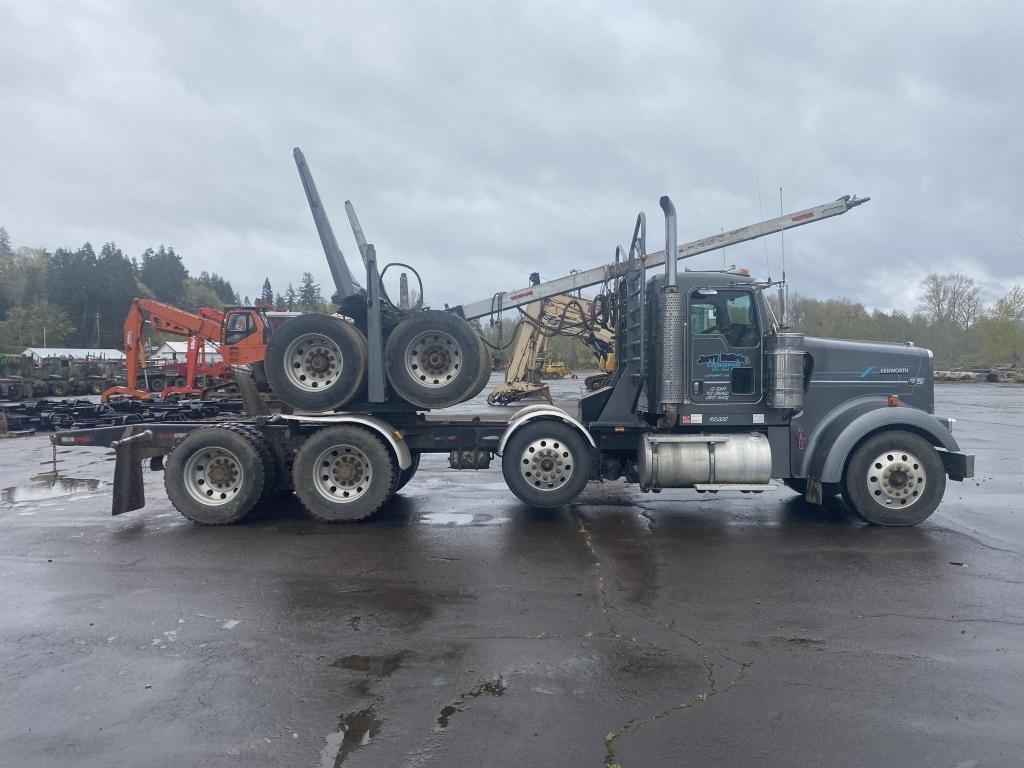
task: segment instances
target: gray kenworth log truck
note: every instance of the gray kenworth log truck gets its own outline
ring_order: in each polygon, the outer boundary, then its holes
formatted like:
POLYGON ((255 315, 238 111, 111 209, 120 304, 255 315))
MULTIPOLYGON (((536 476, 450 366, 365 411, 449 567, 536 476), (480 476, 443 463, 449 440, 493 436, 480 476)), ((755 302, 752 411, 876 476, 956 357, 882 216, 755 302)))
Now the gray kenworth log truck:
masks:
POLYGON ((242 422, 152 424, 59 432, 56 444, 116 448, 113 514, 143 507, 142 461, 163 470, 167 495, 183 516, 202 524, 232 524, 281 492, 294 492, 312 515, 328 522, 362 520, 375 512, 414 477, 422 453, 444 453, 454 469, 482 469, 497 454, 508 489, 529 506, 554 507, 571 503, 591 481, 637 483, 644 492, 687 487, 702 492, 764 492, 776 477, 814 504, 841 492, 849 507, 873 524, 910 526, 927 518, 941 502, 947 478, 960 481, 973 476, 974 456, 961 452, 952 432, 952 420, 935 415, 931 352, 911 345, 807 338, 780 325, 765 295, 768 286, 737 270, 679 272, 677 260, 844 213, 867 200, 850 197, 677 247, 674 205, 664 196, 665 251, 647 253, 645 216, 638 215, 628 249, 618 248, 614 263, 444 311, 399 308, 384 293, 373 246, 367 243, 350 202, 345 205, 365 267, 366 288, 357 285, 341 253, 302 154, 296 149, 295 158, 336 285, 340 316, 307 315, 292 319, 272 334, 264 363, 266 377, 284 407, 279 415, 267 413, 250 377, 238 375, 251 417, 242 422), (617 362, 610 386, 582 397, 577 415, 547 404, 527 406, 506 419, 425 414, 472 398, 484 388, 490 368, 490 358, 468 320, 597 284, 607 285, 601 319, 615 332, 617 362), (663 264, 665 273, 648 279, 645 270, 663 264))

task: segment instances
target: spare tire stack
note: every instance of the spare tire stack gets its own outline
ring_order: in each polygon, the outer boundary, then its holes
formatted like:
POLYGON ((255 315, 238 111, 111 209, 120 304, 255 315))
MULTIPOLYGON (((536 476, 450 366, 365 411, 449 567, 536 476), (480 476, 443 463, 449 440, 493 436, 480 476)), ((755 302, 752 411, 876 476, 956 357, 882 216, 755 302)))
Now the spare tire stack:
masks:
MULTIPOLYGON (((440 409, 470 400, 484 389, 490 377, 490 358, 483 342, 469 323, 457 316, 440 310, 423 310, 405 317, 388 334, 383 350, 384 368, 394 399, 405 401, 419 409, 440 409)), ((355 325, 336 316, 310 314, 290 319, 274 332, 268 345, 264 364, 268 382, 281 402, 296 410, 315 412, 338 410, 351 403, 365 400, 368 359, 367 338, 355 325)))

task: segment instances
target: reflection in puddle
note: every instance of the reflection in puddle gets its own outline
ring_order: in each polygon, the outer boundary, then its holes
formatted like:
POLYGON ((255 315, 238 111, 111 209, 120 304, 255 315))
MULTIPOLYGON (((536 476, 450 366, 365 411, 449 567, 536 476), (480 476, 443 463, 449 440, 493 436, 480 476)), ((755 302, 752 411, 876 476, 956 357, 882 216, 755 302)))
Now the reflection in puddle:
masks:
POLYGON ((339 768, 351 752, 370 743, 371 738, 376 736, 380 731, 383 721, 376 718, 375 709, 371 707, 341 717, 338 731, 327 735, 326 743, 321 756, 321 768, 339 768))
POLYGON ((73 478, 60 476, 53 472, 48 472, 32 477, 28 484, 10 487, 0 490, 0 501, 7 503, 12 503, 37 500, 68 495, 95 490, 100 486, 100 480, 96 479, 73 478))
POLYGON ((457 701, 452 704, 442 707, 437 718, 438 728, 447 729, 450 719, 456 712, 464 712, 469 699, 474 699, 484 695, 493 696, 503 696, 506 690, 506 686, 502 678, 499 677, 493 680, 489 680, 462 694, 457 701))
POLYGON ((403 651, 398 653, 387 655, 368 656, 352 655, 339 658, 333 662, 330 666, 366 673, 373 677, 387 677, 397 670, 408 653, 403 651))
POLYGON ((474 519, 474 514, 466 513, 456 513, 439 512, 422 515, 420 518, 422 522, 434 525, 467 525, 472 523, 474 519))

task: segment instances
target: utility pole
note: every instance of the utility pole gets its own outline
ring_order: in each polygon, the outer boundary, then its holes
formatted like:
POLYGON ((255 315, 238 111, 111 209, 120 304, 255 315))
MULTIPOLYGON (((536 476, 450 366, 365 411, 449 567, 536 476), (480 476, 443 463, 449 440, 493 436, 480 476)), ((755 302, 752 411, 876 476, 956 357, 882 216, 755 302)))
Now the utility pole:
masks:
POLYGON ((100 314, 98 311, 95 313, 96 327, 96 347, 99 348, 100 346, 100 314))

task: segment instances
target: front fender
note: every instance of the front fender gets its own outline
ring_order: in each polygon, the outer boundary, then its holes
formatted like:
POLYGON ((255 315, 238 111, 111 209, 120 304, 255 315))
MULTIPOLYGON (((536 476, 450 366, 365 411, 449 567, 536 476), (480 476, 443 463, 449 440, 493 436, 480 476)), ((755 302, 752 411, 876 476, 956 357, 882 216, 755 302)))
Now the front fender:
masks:
POLYGON ((502 436, 496 454, 501 455, 507 442, 514 432, 528 424, 538 420, 555 418, 573 426, 585 437, 592 447, 596 450, 596 443, 583 423, 563 410, 554 406, 542 404, 535 404, 523 408, 516 412, 510 419, 507 427, 502 436))
POLYGON ((857 444, 867 435, 885 429, 901 429, 919 434, 937 447, 952 452, 960 451, 958 444, 944 424, 934 416, 914 408, 903 406, 890 407, 881 399, 872 398, 863 400, 839 413, 832 419, 815 430, 810 437, 804 466, 806 478, 824 483, 836 483, 841 481, 847 459, 857 444))

